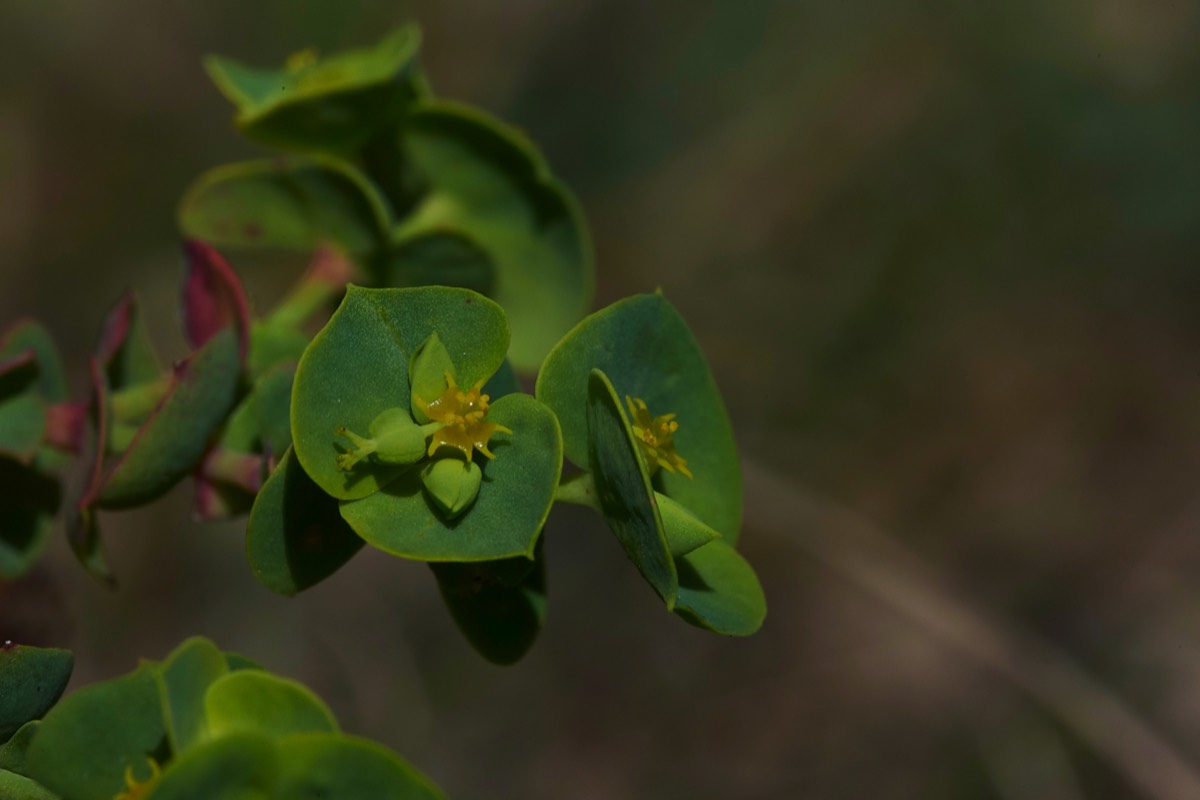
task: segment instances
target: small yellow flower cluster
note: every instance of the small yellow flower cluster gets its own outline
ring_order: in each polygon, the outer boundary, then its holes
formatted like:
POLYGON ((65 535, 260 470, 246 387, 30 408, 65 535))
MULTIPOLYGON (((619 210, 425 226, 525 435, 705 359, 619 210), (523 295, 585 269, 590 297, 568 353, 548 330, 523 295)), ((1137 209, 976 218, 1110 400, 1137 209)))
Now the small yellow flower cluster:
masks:
POLYGON ((686 465, 686 460, 677 454, 674 447, 673 436, 680 426, 673 413, 652 417, 645 402, 639 398, 632 398, 626 394, 626 401, 631 417, 631 426, 651 475, 660 467, 672 473, 678 472, 689 478, 694 477, 686 465))
POLYGON ((477 450, 490 460, 496 456, 488 449, 488 441, 496 432, 513 433, 509 428, 485 420, 490 400, 489 395, 481 393, 482 379, 465 392, 457 385, 453 377, 448 371, 445 375, 448 386, 442 395, 425 406, 426 416, 443 425, 432 435, 427 454, 432 457, 441 446, 458 449, 469 462, 472 458, 473 450, 477 450))

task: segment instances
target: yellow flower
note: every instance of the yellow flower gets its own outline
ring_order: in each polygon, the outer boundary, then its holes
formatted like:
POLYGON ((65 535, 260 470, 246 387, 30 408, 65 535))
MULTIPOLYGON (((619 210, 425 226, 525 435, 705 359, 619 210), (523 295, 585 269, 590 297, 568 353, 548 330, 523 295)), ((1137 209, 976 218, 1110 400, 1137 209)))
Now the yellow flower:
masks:
POLYGON ((489 439, 498 431, 512 434, 510 429, 492 422, 485 421, 490 399, 489 395, 481 393, 483 378, 466 392, 458 387, 452 375, 446 371, 445 376, 448 387, 438 398, 425 405, 425 413, 432 420, 443 425, 433 435, 426 455, 432 456, 442 445, 459 450, 469 462, 474 449, 490 459, 496 457, 488 448, 489 439))
POLYGON ((139 781, 134 778, 132 766, 126 766, 125 777, 126 789, 115 796, 112 800, 141 800, 146 797, 161 775, 161 770, 157 762, 152 758, 146 758, 152 774, 144 781, 139 781))
POLYGON ((676 453, 673 441, 673 434, 680 427, 674 413, 670 413, 652 418, 645 402, 639 398, 632 398, 626 394, 626 401, 631 417, 631 426, 651 475, 661 467, 672 473, 678 472, 689 478, 694 477, 686 465, 686 461, 676 453))

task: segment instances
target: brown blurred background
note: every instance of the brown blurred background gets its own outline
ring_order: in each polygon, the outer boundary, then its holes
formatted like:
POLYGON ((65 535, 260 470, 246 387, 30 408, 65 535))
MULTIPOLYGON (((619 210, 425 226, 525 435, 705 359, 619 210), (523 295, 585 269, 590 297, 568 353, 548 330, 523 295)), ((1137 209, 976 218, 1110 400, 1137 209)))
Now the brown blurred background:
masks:
MULTIPOLYGON (((1139 753, 1098 753, 1080 727, 1011 675, 999 674, 870 581, 853 580, 858 527, 914 556, 876 563, 881 580, 947 588, 945 613, 977 608, 1000 635, 1059 647, 1107 700, 1123 702, 1162 747, 1200 765, 1200 35, 1200 4, 1186 0, 853 1, 547 0, 170 2, 6 0, 0 13, 0 323, 31 314, 47 322, 72 360, 74 384, 105 308, 127 285, 141 293, 163 352, 181 355, 175 299, 180 267, 173 209, 186 184, 204 168, 259 152, 232 132, 229 108, 201 71, 200 56, 216 51, 268 66, 309 44, 327 50, 372 42, 385 27, 412 18, 425 27, 424 60, 436 92, 479 105, 526 129, 581 198, 597 239, 599 304, 660 285, 694 327, 725 395, 745 457, 760 476, 741 547, 761 573, 772 610, 761 634, 729 641, 689 628, 665 612, 600 525, 583 512, 555 513, 548 531, 551 612, 540 642, 517 667, 492 668, 472 653, 452 625, 426 568, 369 551, 300 599, 276 598, 256 583, 242 560, 242 526, 192 523, 186 487, 148 509, 103 519, 121 590, 108 594, 75 566, 59 536, 34 576, 0 590, 0 636, 75 648, 76 685, 116 675, 197 632, 309 683, 332 704, 347 730, 381 739, 425 769, 455 798, 1122 798, 1143 796, 1126 767, 1139 753)), ((246 276, 260 299, 282 292, 276 275, 246 276)), ((1016 647, 1017 674, 1037 674, 1040 661, 1016 647)))

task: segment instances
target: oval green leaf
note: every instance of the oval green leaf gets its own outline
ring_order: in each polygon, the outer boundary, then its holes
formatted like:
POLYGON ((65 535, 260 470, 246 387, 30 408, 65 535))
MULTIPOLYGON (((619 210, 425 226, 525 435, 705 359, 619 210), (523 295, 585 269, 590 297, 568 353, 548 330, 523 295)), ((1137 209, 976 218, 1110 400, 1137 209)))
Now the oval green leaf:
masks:
POLYGON ((547 605, 543 539, 539 538, 535 561, 522 558, 470 564, 448 563, 434 563, 430 565, 437 579, 443 600, 460 630, 475 650, 492 663, 503 665, 515 663, 530 649, 544 623, 547 605), (509 577, 515 572, 518 577, 514 581, 509 577))
POLYGON ((206 738, 208 733, 204 704, 205 694, 212 683, 229 671, 225 656, 210 640, 195 637, 185 641, 162 662, 156 675, 166 730, 173 750, 178 753, 206 738))
POLYGON ((276 248, 309 251, 332 239, 352 255, 361 256, 376 251, 385 241, 392 222, 390 208, 375 186, 352 165, 334 158, 318 156, 290 156, 267 160, 236 163, 219 167, 202 174, 185 193, 178 211, 179 226, 184 235, 217 245, 238 248, 276 248))
POLYGON ((341 514, 360 537, 375 547, 401 557, 427 561, 476 562, 531 555, 550 507, 561 470, 562 452, 557 422, 550 410, 527 394, 505 395, 490 406, 487 419, 511 429, 514 434, 497 433, 490 442, 496 457, 482 464, 483 481, 474 504, 462 516, 448 522, 425 495, 418 465, 369 498, 341 503, 341 514))
POLYGON ((4 769, 0 769, 0 796, 7 800, 60 800, 57 796, 31 779, 4 769))
POLYGON ((363 540, 354 533, 340 515, 337 500, 324 492, 309 478, 289 449, 257 495, 247 524, 246 547, 247 557, 255 577, 270 590, 285 595, 293 595, 320 582, 342 567, 363 546, 363 540))
POLYGON ((460 251, 475 273, 480 260, 469 253, 474 246, 484 253, 494 269, 491 294, 508 312, 514 332, 509 355, 519 369, 534 370, 554 343, 586 312, 593 288, 591 241, 584 217, 570 191, 552 173, 535 146, 513 128, 477 110, 454 103, 428 100, 417 104, 405 120, 399 141, 407 160, 426 186, 425 194, 409 216, 393 231, 392 242, 406 254, 390 265, 395 280, 407 282, 406 271, 428 274, 425 258, 416 258, 410 245, 432 235, 452 235, 473 246, 460 251))
POLYGON ((210 437, 232 406, 240 369, 239 346, 235 332, 227 327, 177 368, 170 389, 153 414, 143 425, 128 449, 111 469, 94 502, 101 508, 124 508, 145 504, 164 494, 192 470, 204 451, 210 437))
POLYGON ((687 461, 694 478, 661 470, 655 476, 657 487, 731 542, 736 541, 740 526, 742 501, 740 466, 730 423, 707 363, 685 322, 660 292, 635 296, 618 302, 590 316, 569 332, 548 356, 538 375, 535 395, 554 410, 561 420, 566 456, 581 467, 588 467, 588 434, 587 421, 588 375, 593 368, 604 371, 622 402, 626 395, 643 399, 654 416, 675 413, 680 426, 674 435, 675 450, 687 461))
POLYGON ((678 559, 679 589, 675 612, 691 624, 725 635, 742 636, 753 634, 761 627, 766 615, 766 600, 753 568, 724 540, 715 540, 678 559))
POLYGON ((0 742, 7 740, 22 726, 32 720, 40 719, 59 699, 71 675, 75 659, 70 651, 60 649, 31 647, 6 643, 0 646, 0 742))
POLYGON ((244 670, 230 673, 214 681, 209 688, 204 701, 209 731, 215 738, 238 732, 255 732, 275 737, 296 733, 325 731, 336 732, 338 728, 332 714, 322 701, 304 686, 296 682, 256 670, 244 670))
POLYGON ((139 775, 146 771, 148 756, 160 756, 166 745, 163 716, 152 664, 146 663, 128 675, 81 689, 66 697, 46 715, 28 751, 26 763, 28 775, 55 793, 71 800, 109 800, 125 789, 124 771, 131 766, 139 775))
POLYGON ((269 737, 259 733, 242 731, 200 743, 176 758, 146 796, 146 800, 270 800, 279 769, 276 747, 269 737))
POLYGON ((370 800, 445 800, 443 793, 426 777, 391 751, 375 743, 356 737, 314 733, 286 737, 278 742, 280 771, 273 800, 323 800, 327 798, 340 798, 370 800))

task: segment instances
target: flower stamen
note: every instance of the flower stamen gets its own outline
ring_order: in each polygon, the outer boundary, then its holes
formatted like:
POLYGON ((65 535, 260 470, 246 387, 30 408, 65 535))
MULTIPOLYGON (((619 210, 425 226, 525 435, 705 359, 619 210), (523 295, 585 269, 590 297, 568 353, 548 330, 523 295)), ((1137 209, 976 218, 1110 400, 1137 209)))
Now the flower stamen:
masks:
POLYGON ((645 401, 626 395, 625 399, 631 416, 631 427, 651 476, 661 467, 672 473, 678 472, 689 478, 694 477, 686 465, 687 461, 676 453, 673 441, 673 434, 680 428, 674 412, 652 418, 645 401))

